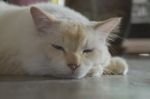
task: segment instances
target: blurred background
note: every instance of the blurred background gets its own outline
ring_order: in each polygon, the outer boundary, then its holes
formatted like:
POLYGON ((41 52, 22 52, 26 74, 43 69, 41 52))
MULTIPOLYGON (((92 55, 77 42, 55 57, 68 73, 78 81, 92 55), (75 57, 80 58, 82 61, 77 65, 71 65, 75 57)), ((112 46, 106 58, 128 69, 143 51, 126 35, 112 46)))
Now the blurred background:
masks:
POLYGON ((4 1, 18 5, 22 6, 23 5, 27 5, 38 2, 51 2, 57 4, 61 6, 66 6, 78 11, 89 18, 91 20, 96 20, 98 21, 107 19, 113 17, 121 17, 123 18, 121 24, 119 34, 118 32, 119 37, 115 39, 112 43, 112 45, 110 48, 111 53, 114 55, 120 55, 129 54, 138 55, 149 56, 150 50, 150 0, 2 0, 4 1))

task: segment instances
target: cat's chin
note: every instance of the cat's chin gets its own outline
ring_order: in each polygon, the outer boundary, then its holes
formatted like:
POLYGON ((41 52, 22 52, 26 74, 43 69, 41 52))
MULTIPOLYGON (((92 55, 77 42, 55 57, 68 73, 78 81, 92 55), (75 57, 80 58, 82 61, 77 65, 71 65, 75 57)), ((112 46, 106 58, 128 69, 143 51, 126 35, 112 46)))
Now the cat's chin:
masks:
POLYGON ((69 74, 67 75, 52 75, 52 77, 59 79, 80 79, 86 76, 87 75, 81 75, 73 74, 69 74))
POLYGON ((73 76, 53 76, 54 78, 59 79, 80 79, 84 77, 83 75, 83 77, 73 76))

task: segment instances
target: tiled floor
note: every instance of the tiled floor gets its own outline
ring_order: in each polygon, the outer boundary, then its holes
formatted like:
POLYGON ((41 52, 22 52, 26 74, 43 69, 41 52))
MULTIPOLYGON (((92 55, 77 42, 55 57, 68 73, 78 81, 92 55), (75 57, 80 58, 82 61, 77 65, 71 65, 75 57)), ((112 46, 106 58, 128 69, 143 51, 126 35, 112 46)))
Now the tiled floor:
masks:
POLYGON ((130 70, 127 76, 103 76, 100 78, 86 78, 78 80, 51 80, 48 78, 26 78, 22 79, 21 77, 19 78, 10 78, 16 80, 12 80, 11 81, 9 77, 1 77, 0 86, 0 99, 149 99, 150 95, 150 58, 135 58, 131 57, 133 58, 127 58, 128 62, 130 66, 130 70))

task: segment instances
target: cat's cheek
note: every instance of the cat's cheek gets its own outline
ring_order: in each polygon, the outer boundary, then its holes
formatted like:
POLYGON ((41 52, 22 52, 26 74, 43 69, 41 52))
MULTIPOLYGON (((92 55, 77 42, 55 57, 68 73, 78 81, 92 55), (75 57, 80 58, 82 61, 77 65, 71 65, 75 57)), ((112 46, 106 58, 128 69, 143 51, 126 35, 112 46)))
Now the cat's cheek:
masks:
POLYGON ((93 52, 85 55, 85 59, 92 63, 93 64, 94 64, 100 61, 102 57, 102 53, 99 51, 96 50, 93 52))
POLYGON ((54 63, 51 63, 51 75, 55 77, 56 77, 60 78, 58 77, 62 78, 61 77, 65 78, 70 76, 71 71, 69 70, 70 69, 65 66, 66 65, 61 65, 65 63, 61 62, 56 64, 56 62, 52 62, 54 63))
POLYGON ((52 47, 47 50, 49 51, 46 51, 47 54, 49 58, 55 58, 53 57, 57 58, 55 57, 62 58, 64 57, 64 52, 53 48, 52 47))
POLYGON ((82 62, 81 65, 79 69, 78 70, 79 77, 85 77, 89 71, 90 71, 93 66, 93 64, 90 60, 86 59, 84 59, 82 60, 83 64, 82 62))
POLYGON ((100 65, 105 66, 109 63, 111 56, 108 50, 107 46, 102 46, 104 47, 101 47, 95 50, 95 54, 94 52, 92 59, 94 63, 94 65, 100 65))
POLYGON ((81 69, 75 72, 77 73, 75 74, 74 78, 78 78, 78 79, 82 78, 86 76, 89 70, 88 68, 84 69, 81 69))

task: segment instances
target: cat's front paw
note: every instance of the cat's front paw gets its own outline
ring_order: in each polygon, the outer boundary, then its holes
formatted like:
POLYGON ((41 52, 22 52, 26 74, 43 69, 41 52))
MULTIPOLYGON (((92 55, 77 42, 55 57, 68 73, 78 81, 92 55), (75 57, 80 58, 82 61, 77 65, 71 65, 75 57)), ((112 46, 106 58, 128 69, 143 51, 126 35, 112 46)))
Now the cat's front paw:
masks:
POLYGON ((94 66, 89 72, 87 75, 87 77, 101 77, 101 76, 103 73, 103 67, 101 66, 94 66))
POLYGON ((111 60, 110 64, 106 67, 105 66, 103 74, 106 75, 126 75, 128 71, 128 65, 124 59, 119 57, 113 57, 111 60))

